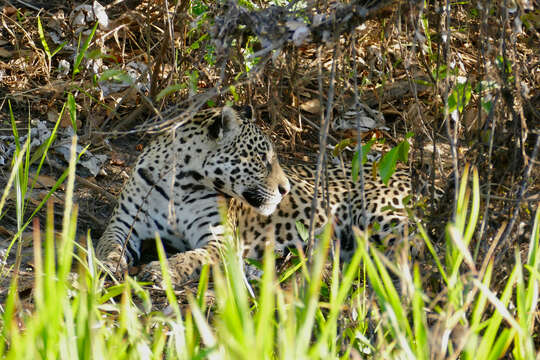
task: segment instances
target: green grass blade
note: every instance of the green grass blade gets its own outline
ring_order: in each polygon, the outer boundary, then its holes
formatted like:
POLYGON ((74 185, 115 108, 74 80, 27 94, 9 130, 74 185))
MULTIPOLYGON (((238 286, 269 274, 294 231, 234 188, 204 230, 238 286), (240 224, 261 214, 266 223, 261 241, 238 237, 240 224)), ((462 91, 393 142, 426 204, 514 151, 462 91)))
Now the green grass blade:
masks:
POLYGON ((260 286, 261 288, 258 304, 258 308, 255 317, 257 348, 257 353, 263 358, 270 359, 274 346, 274 330, 275 292, 276 285, 275 272, 275 258, 273 250, 273 243, 268 243, 265 248, 264 259, 264 271, 260 286))
MULTIPOLYGON (((29 225, 33 218, 52 195, 55 192, 68 176, 69 172, 69 167, 62 174, 46 195, 45 195, 41 201, 36 207, 36 208, 28 218, 28 219, 18 231, 15 235, 7 251, 9 254, 9 251, 14 242, 19 238, 28 225, 29 225)), ((77 162, 80 158, 86 148, 77 156, 77 162)))
POLYGON ((17 348, 18 340, 20 336, 15 313, 18 301, 18 278, 14 277, 10 284, 7 299, 3 311, 2 337, 2 341, 0 341, 0 354, 3 355, 7 345, 10 344, 10 348, 17 348))
POLYGON ((297 340, 296 357, 301 357, 308 352, 310 339, 315 323, 316 315, 318 308, 318 301, 322 283, 323 267, 328 253, 330 240, 332 235, 332 229, 330 221, 321 235, 317 249, 313 253, 312 269, 310 275, 310 281, 307 285, 307 292, 304 299, 305 307, 299 316, 300 323, 300 327, 297 334, 297 340))
POLYGON ((2 212, 3 208, 5 204, 11 188, 17 176, 19 167, 20 167, 28 147, 28 142, 23 147, 18 153, 15 157, 13 164, 12 170, 9 177, 1 197, 0 200, 0 215, 2 212))
POLYGON ((64 213, 62 235, 62 241, 59 253, 59 274, 62 279, 70 272, 73 255, 75 234, 76 232, 76 209, 74 209, 73 198, 73 194, 75 186, 75 174, 77 158, 76 150, 77 146, 77 136, 73 136, 70 152, 70 159, 68 169, 68 174, 66 186, 66 194, 64 202, 64 213))
POLYGON ((429 251, 432 256, 441 275, 445 283, 448 285, 448 277, 444 268, 442 264, 439 259, 439 255, 436 253, 435 248, 428 235, 423 225, 417 219, 416 222, 417 228, 429 251))
POLYGON ((30 164, 33 164, 40 157, 40 161, 37 168, 36 173, 36 178, 32 184, 31 189, 34 188, 37 177, 40 173, 43 164, 46 158, 48 150, 49 150, 52 144, 56 138, 57 133, 65 108, 65 104, 64 104, 53 128, 51 131, 51 134, 45 143, 43 144, 35 151, 30 159, 30 164))
MULTIPOLYGON (((497 338, 490 351, 489 355, 484 358, 490 360, 496 360, 501 359, 508 350, 512 342, 515 333, 514 329, 503 329, 497 338)), ((481 357, 477 357, 478 360, 481 357)))
POLYGON ((74 64, 73 72, 73 76, 77 75, 80 71, 79 68, 81 63, 92 40, 97 28, 99 24, 98 20, 96 22, 90 33, 86 39, 82 47, 83 48, 80 48, 74 64))
POLYGON ((504 312, 508 320, 512 316, 508 316, 508 312, 505 307, 507 306, 512 294, 512 290, 517 277, 515 266, 509 277, 500 299, 497 299, 493 293, 483 284, 475 280, 473 282, 485 295, 490 302, 496 306, 496 310, 492 316, 487 320, 488 324, 478 348, 477 355, 480 358, 488 358, 489 354, 492 353, 493 346, 497 338, 497 334, 499 330, 503 317, 504 312))
POLYGON ((211 351, 205 355, 210 359, 219 359, 223 357, 217 352, 216 352, 218 344, 217 340, 210 326, 207 322, 202 313, 196 302, 190 297, 189 302, 191 311, 201 338, 204 344, 211 351))
MULTIPOLYGON (((68 93, 67 100, 67 105, 73 130, 74 130, 74 133, 77 133, 77 117, 75 99, 72 93, 68 93)), ((62 115, 62 113, 61 112, 60 119, 62 115)))
POLYGON ((540 207, 536 212, 532 231, 529 246, 529 250, 527 264, 526 268, 531 272, 528 282, 526 292, 526 307, 528 311, 527 330, 531 334, 534 328, 535 317, 533 316, 535 309, 538 309, 539 293, 540 280, 538 276, 540 271, 540 253, 539 249, 540 231, 540 207))
POLYGON ((415 264, 414 269, 414 286, 415 288, 413 296, 413 316, 414 328, 415 350, 416 359, 429 359, 429 348, 428 335, 427 320, 425 315, 422 286, 418 264, 415 264))
POLYGON ((386 306, 388 294, 387 293, 383 283, 371 258, 366 250, 366 245, 367 239, 363 239, 362 237, 358 237, 359 245, 358 250, 361 254, 363 263, 367 274, 367 277, 383 309, 386 306))
POLYGON ((171 278, 168 269, 168 264, 165 251, 159 235, 156 231, 155 239, 158 257, 160 264, 163 278, 163 282, 165 285, 165 292, 169 303, 173 310, 178 321, 182 319, 180 310, 176 296, 174 292, 171 278))
POLYGON ((397 291, 387 270, 373 247, 371 247, 371 254, 381 278, 383 286, 386 290, 387 296, 387 300, 389 304, 392 308, 394 312, 399 325, 400 330, 404 330, 409 340, 413 339, 412 331, 402 304, 400 296, 397 291))
POLYGON ((37 21, 38 35, 39 33, 40 40, 45 52, 49 59, 52 58, 53 54, 51 53, 47 42, 45 37, 40 18, 40 16, 37 17, 37 21))
POLYGON ((463 172, 460 184, 457 202, 456 215, 456 220, 455 218, 456 225, 461 232, 463 232, 465 225, 465 218, 467 211, 468 201, 466 201, 466 195, 468 187, 467 186, 469 173, 470 165, 471 164, 467 163, 463 172))
POLYGON ((480 194, 479 177, 477 168, 473 166, 472 183, 473 181, 472 196, 472 205, 469 217, 465 231, 464 236, 464 242, 467 246, 469 244, 473 236, 477 223, 479 215, 480 209, 480 194))
POLYGON ((201 274, 199 278, 198 288, 197 293, 197 304, 203 313, 206 309, 205 295, 208 289, 209 280, 210 272, 210 265, 206 265, 202 267, 201 274))
MULTIPOLYGON (((483 292, 479 292, 474 306, 471 318, 470 326, 473 331, 480 331, 480 324, 482 320, 482 317, 486 308, 487 301, 487 297, 483 292)), ((490 261, 486 269, 485 275, 482 280, 482 285, 483 283, 486 288, 490 286, 489 285, 491 280, 493 268, 493 261, 490 261)))

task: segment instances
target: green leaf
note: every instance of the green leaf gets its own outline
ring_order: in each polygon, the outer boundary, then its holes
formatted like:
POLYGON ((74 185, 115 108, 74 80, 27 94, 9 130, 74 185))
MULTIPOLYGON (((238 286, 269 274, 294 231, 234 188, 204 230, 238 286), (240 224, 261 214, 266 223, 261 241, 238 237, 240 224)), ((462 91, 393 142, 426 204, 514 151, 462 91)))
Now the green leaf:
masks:
POLYGON ((504 58, 503 56, 499 55, 496 59, 496 63, 499 68, 499 70, 504 71, 508 74, 511 74, 512 70, 512 64, 509 60, 504 58))
POLYGON ((472 91, 472 87, 469 82, 465 81, 466 82, 459 82, 455 85, 454 89, 450 95, 448 100, 449 114, 457 109, 459 113, 463 112, 464 108, 470 101, 472 91))
POLYGON ((206 48, 206 52, 204 56, 205 61, 210 65, 212 66, 216 64, 215 47, 212 45, 207 45, 206 48))
POLYGON ((92 39, 95 34, 97 27, 99 23, 97 22, 96 22, 90 34, 87 38, 79 52, 74 63, 73 74, 74 75, 78 74, 80 72, 79 67, 82 61, 83 57, 84 57, 92 39))
MULTIPOLYGON (((296 254, 295 255, 292 259, 292 264, 281 274, 279 279, 279 283, 281 283, 285 281, 298 271, 304 264, 303 260, 296 254)), ((293 253, 294 254, 295 253, 291 251, 291 253, 293 253)), ((295 250, 297 249, 292 249, 295 250)))
POLYGON ((239 102, 239 98, 238 94, 234 85, 230 85, 229 88, 230 91, 233 96, 235 104, 239 102))
POLYGON ((51 52, 46 41, 46 40, 42 26, 39 15, 38 18, 38 31, 41 43, 49 59, 49 60, 61 50, 68 42, 69 41, 65 41, 58 46, 55 50, 51 52))
POLYGON ((156 97, 157 102, 158 101, 172 93, 182 90, 186 89, 188 85, 184 84, 173 84, 160 91, 156 97))
POLYGON ((204 13, 208 11, 209 8, 208 7, 204 2, 199 0, 196 0, 191 3, 191 11, 194 16, 199 16, 204 13))
POLYGON ((255 267, 260 270, 263 270, 263 263, 261 260, 246 258, 243 260, 248 264, 255 267))
POLYGON ((463 111, 463 108, 469 104, 472 94, 472 86, 468 81, 465 85, 464 83, 463 95, 461 98, 462 102, 462 106, 461 111, 463 111))
POLYGON ((131 77, 123 70, 119 69, 111 69, 104 71, 98 79, 99 82, 110 80, 118 82, 123 82, 131 84, 133 81, 131 77))
POLYGON ((342 140, 337 144, 335 145, 333 150, 332 153, 333 156, 337 156, 341 153, 342 153, 344 149, 348 146, 352 145, 355 143, 355 139, 353 138, 347 138, 342 140))
POLYGON ((91 59, 106 59, 113 62, 117 63, 119 62, 117 58, 117 57, 114 56, 109 54, 104 53, 99 49, 94 49, 92 50, 87 52, 86 54, 86 58, 91 59))
POLYGON ((379 173, 383 182, 383 183, 387 185, 389 180, 394 173, 396 169, 397 162, 400 161, 406 163, 408 160, 408 155, 410 147, 408 140, 414 134, 409 132, 406 136, 406 138, 395 147, 388 152, 382 157, 378 167, 379 169, 379 173))
POLYGON ((309 233, 307 229, 303 223, 301 221, 297 220, 295 224, 296 224, 296 228, 301 239, 305 242, 307 241, 309 237, 309 233))
MULTIPOLYGON (((353 154, 352 167, 352 179, 355 183, 358 179, 360 166, 359 159, 359 151, 356 151, 354 155, 353 154)), ((367 161, 367 156, 376 140, 377 139, 372 139, 362 146, 362 164, 365 164, 367 161)))
POLYGON ((189 46, 189 50, 196 50, 200 48, 200 42, 198 41, 196 41, 189 46))
POLYGON ((407 142, 409 141, 404 141, 397 146, 398 150, 398 160, 405 163, 408 162, 408 157, 410 146, 411 145, 407 142))
POLYGON ((359 167, 360 169, 359 162, 359 152, 355 152, 352 162, 352 178, 353 182, 356 182, 358 178, 359 172, 359 167))
POLYGON ((442 80, 446 78, 447 74, 447 69, 446 65, 442 65, 437 68, 433 70, 432 74, 433 78, 440 80, 442 80))
POLYGON ((457 105, 458 103, 457 96, 458 98, 456 89, 455 89, 449 94, 447 103, 448 107, 448 113, 450 114, 457 110, 457 105))
POLYGON ((53 56, 52 53, 51 53, 46 40, 45 37, 41 22, 39 15, 37 18, 37 23, 38 31, 41 43, 48 57, 50 58, 53 56))
POLYGON ((121 284, 117 285, 113 285, 107 288, 105 292, 97 299, 98 304, 102 304, 106 302, 110 299, 118 296, 122 294, 124 291, 126 285, 124 284, 121 284))
POLYGON ((486 114, 490 114, 491 110, 493 106, 493 102, 490 100, 492 99, 486 100, 488 98, 483 98, 481 102, 481 106, 483 110, 484 110, 486 114))
POLYGON ((197 70, 193 70, 192 72, 187 74, 189 78, 189 85, 192 92, 196 93, 198 89, 199 73, 197 70))
POLYGON ((67 105, 73 129, 75 133, 77 132, 76 115, 76 107, 75 100, 73 94, 69 93, 68 94, 67 105))
POLYGON ((417 84, 427 86, 433 86, 433 83, 430 82, 425 80, 419 79, 414 79, 414 82, 417 84))
POLYGON ((199 306, 203 312, 206 308, 205 296, 206 292, 207 294, 210 271, 210 266, 207 264, 202 267, 201 274, 199 278, 199 281, 197 293, 197 302, 199 306))
POLYGON ((389 180, 395 171, 396 166, 399 156, 399 151, 398 147, 395 147, 384 155, 379 163, 379 173, 384 184, 388 185, 389 180))

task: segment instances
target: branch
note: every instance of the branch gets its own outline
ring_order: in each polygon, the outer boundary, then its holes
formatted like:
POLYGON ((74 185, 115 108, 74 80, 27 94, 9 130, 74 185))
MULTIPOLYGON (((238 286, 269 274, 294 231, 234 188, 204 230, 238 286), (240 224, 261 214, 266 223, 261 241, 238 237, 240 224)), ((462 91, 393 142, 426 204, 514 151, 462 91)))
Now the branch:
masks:
POLYGON ((343 34, 352 32, 356 27, 396 2, 396 0, 357 0, 347 4, 337 2, 331 5, 328 13, 316 8, 313 1, 301 9, 295 1, 287 6, 273 6, 260 10, 250 10, 240 6, 233 0, 229 0, 227 4, 221 9, 221 13, 216 15, 214 25, 210 32, 215 46, 217 55, 225 54, 233 39, 239 39, 243 34, 256 36, 260 41, 262 49, 256 52, 252 57, 262 57, 289 44, 300 46, 310 44, 326 44, 334 42, 343 34))

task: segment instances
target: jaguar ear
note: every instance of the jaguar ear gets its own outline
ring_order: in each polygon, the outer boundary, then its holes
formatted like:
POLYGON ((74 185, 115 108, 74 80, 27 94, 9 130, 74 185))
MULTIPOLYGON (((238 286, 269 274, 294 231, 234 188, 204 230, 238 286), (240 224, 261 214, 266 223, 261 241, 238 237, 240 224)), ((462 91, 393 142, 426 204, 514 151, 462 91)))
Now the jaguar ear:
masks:
POLYGON ((253 120, 254 112, 253 107, 250 105, 244 105, 246 106, 236 107, 235 106, 235 110, 240 114, 243 119, 250 120, 250 121, 253 120))
POLYGON ((241 124, 241 120, 235 110, 230 107, 226 106, 222 108, 221 116, 216 116, 214 123, 210 125, 208 129, 210 137, 214 139, 219 140, 223 138, 226 134, 235 129, 241 124))

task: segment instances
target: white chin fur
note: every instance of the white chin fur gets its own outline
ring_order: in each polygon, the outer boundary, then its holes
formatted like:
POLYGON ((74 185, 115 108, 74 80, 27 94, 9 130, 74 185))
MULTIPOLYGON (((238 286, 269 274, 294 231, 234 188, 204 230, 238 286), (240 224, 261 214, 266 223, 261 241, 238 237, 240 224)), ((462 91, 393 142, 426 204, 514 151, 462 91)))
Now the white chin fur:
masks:
POLYGON ((262 215, 267 216, 271 215, 276 209, 279 203, 272 203, 268 204, 265 204, 260 207, 255 210, 262 215))

